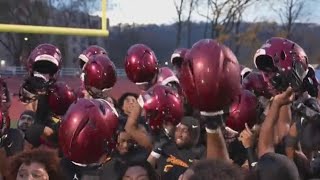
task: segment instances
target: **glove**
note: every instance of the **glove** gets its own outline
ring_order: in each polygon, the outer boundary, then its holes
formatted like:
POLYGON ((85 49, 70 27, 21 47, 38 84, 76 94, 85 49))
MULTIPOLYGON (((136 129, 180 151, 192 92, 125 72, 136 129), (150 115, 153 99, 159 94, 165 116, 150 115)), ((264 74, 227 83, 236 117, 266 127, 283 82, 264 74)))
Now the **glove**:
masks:
POLYGON ((7 156, 12 156, 18 153, 23 151, 24 147, 24 136, 22 132, 20 130, 16 129, 9 129, 7 133, 8 137, 7 139, 4 147, 6 152, 7 156))
POLYGON ((37 98, 36 92, 33 91, 27 84, 24 84, 20 87, 19 92, 19 100, 24 103, 29 103, 35 101, 37 98))
POLYGON ((310 120, 320 120, 319 106, 316 101, 315 99, 315 102, 312 102, 311 98, 303 102, 294 102, 291 107, 293 111, 298 113, 303 117, 310 120))
POLYGON ((151 156, 155 157, 155 158, 159 159, 162 155, 167 156, 167 154, 163 151, 166 145, 167 146, 171 141, 171 137, 167 136, 164 131, 160 135, 160 136, 159 140, 155 142, 154 148, 152 152, 151 151, 151 156))
POLYGON ((41 145, 40 136, 43 134, 45 126, 40 124, 34 124, 30 126, 25 133, 25 138, 29 143, 33 145, 33 147, 39 147, 41 145))
POLYGON ((319 106, 315 99, 314 98, 310 98, 303 102, 294 102, 291 107, 292 110, 299 118, 296 119, 296 124, 298 129, 301 130, 301 128, 303 128, 305 124, 309 122, 314 123, 319 125, 320 123, 320 119, 319 106))
POLYGON ((218 129, 223 126, 224 126, 225 119, 226 115, 220 114, 219 115, 213 116, 203 116, 205 122, 206 130, 207 133, 217 133, 217 129, 218 129))
POLYGON ((230 111, 229 107, 225 107, 223 110, 211 113, 203 112, 205 111, 200 111, 200 113, 205 123, 206 127, 207 134, 208 133, 216 133, 216 130, 220 127, 224 126, 225 121, 226 119, 229 115, 230 111))

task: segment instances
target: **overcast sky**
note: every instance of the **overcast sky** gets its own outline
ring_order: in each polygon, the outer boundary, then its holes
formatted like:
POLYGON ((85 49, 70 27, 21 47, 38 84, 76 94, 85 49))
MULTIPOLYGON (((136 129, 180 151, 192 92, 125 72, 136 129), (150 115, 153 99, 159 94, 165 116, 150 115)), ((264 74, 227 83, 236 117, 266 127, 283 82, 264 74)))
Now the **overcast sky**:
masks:
MULTIPOLYGON (((116 4, 112 9, 107 11, 107 14, 110 19, 110 25, 116 25, 120 23, 127 23, 148 24, 152 23, 157 24, 168 24, 172 23, 176 21, 177 17, 174 5, 172 0, 115 0, 116 4)), ((245 11, 244 20, 249 21, 257 21, 262 20, 277 21, 279 22, 280 20, 275 12, 271 10, 269 5, 264 5, 260 6, 250 6, 246 12, 245 11)), ((304 0, 307 2, 312 1, 312 3, 308 4, 305 11, 313 15, 304 15, 304 17, 301 21, 307 22, 320 23, 320 0, 304 0)), ((195 11, 193 20, 198 21, 204 20, 200 17, 195 11)), ((93 14, 100 14, 100 12, 97 12, 93 14)))

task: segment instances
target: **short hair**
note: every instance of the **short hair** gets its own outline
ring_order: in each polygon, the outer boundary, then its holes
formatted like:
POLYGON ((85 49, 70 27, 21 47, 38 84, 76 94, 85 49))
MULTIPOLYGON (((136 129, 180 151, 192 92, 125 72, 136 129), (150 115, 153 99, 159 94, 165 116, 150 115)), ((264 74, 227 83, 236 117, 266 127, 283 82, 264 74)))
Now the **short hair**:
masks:
POLYGON ((44 165, 45 169, 49 176, 50 180, 58 180, 63 179, 62 177, 61 170, 59 166, 59 161, 58 154, 55 152, 51 150, 39 149, 35 149, 27 151, 26 151, 16 155, 12 157, 10 165, 10 176, 12 176, 12 179, 16 179, 18 171, 21 165, 24 164, 30 165, 31 163, 36 162, 41 164, 44 165))
POLYGON ((202 160, 198 162, 192 167, 191 168, 194 172, 194 173, 190 178, 190 180, 242 180, 244 179, 244 175, 240 169, 239 167, 228 162, 220 160, 202 160))
POLYGON ((152 166, 150 164, 148 161, 132 161, 134 162, 130 162, 127 164, 125 166, 121 171, 119 178, 121 180, 125 174, 127 170, 131 167, 138 166, 144 168, 146 171, 150 180, 157 180, 161 179, 159 177, 152 166))
POLYGON ((118 107, 122 112, 122 107, 126 98, 129 96, 132 96, 136 98, 137 99, 138 98, 138 94, 130 92, 126 92, 128 93, 125 93, 122 95, 121 96, 118 100, 118 107))

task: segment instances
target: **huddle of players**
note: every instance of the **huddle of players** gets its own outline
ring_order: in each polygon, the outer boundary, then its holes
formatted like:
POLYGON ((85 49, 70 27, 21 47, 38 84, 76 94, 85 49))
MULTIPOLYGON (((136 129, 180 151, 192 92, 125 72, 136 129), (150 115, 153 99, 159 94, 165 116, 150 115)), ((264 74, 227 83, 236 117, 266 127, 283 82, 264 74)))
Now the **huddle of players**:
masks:
MULTIPOLYGON (((160 67, 154 52, 144 44, 136 44, 130 47, 125 57, 125 70, 128 78, 142 89, 138 101, 139 107, 135 107, 134 113, 129 116, 125 128, 138 144, 151 152, 151 156, 156 159, 163 155, 162 147, 152 141, 160 141, 163 137, 170 140, 172 135, 170 131, 180 124, 186 114, 195 116, 199 119, 201 128, 207 135, 207 142, 206 146, 207 158, 218 158, 214 152, 217 144, 212 139, 212 135, 221 134, 226 127, 234 131, 241 132, 247 127, 251 128, 255 125, 262 125, 272 103, 273 97, 287 91, 294 91, 295 95, 294 103, 286 110, 293 115, 293 121, 286 119, 284 123, 289 127, 293 124, 298 129, 298 133, 285 136, 289 133, 290 127, 278 134, 279 141, 275 144, 282 145, 294 151, 298 142, 311 163, 313 152, 318 150, 318 138, 307 138, 317 133, 319 105, 316 99, 318 95, 318 83, 313 68, 309 66, 307 56, 302 48, 294 42, 283 38, 273 37, 259 48, 254 57, 254 61, 257 71, 240 66, 234 54, 227 46, 210 39, 204 39, 197 42, 189 49, 178 49, 174 51, 171 60, 176 72, 167 67, 160 67), (138 129, 133 128, 142 111, 150 133, 155 137, 151 140, 138 129), (193 113, 187 112, 185 107, 191 107, 193 113)), ((116 69, 105 50, 98 46, 89 46, 79 57, 79 64, 82 71, 81 78, 83 86, 76 93, 64 83, 57 81, 62 62, 61 52, 58 48, 50 44, 41 44, 32 51, 27 63, 29 74, 19 91, 20 100, 26 103, 36 102, 37 106, 35 123, 26 130, 24 138, 35 147, 44 144, 51 147, 59 147, 63 158, 71 162, 73 166, 84 167, 98 167, 110 157, 115 148, 117 133, 120 125, 118 112, 106 99, 108 92, 115 84, 117 80, 116 69)), ((0 124, 2 137, 6 137, 9 121, 3 117, 0 124)), ((248 158, 250 167, 254 165, 256 153, 248 149, 248 158)), ((224 139, 220 139, 221 143, 226 144, 224 139)), ((183 172, 188 166, 184 166, 183 172)))

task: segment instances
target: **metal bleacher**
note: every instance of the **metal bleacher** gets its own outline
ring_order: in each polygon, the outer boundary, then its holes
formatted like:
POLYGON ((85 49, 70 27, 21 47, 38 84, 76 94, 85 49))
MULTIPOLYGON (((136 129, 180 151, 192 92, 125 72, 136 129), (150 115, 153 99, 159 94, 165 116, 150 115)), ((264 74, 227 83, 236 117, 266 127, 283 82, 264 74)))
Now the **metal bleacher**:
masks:
MULTIPOLYGON (((3 76, 22 76, 27 75, 27 71, 25 67, 21 66, 8 66, 0 68, 0 74, 3 76)), ((78 68, 63 68, 59 71, 59 75, 62 76, 79 76, 80 74, 80 69, 78 68)), ((116 69, 117 75, 119 77, 125 77, 126 75, 125 70, 123 69, 116 69)))

